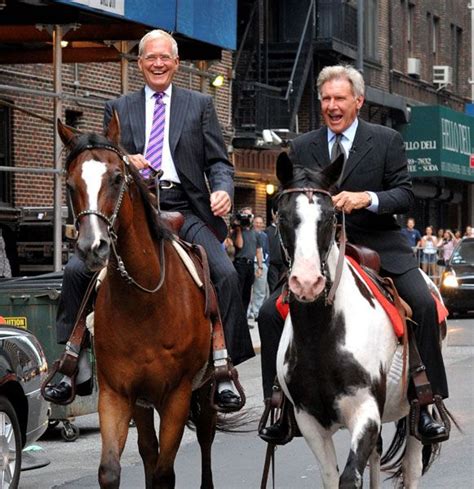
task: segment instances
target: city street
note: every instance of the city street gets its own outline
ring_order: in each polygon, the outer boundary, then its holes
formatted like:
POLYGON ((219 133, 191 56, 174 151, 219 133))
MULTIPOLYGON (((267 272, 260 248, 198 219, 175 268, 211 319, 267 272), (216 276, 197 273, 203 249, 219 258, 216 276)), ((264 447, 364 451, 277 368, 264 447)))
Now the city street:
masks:
MULTIPOLYGON (((451 395, 447 405, 463 428, 463 434, 453 429, 449 442, 443 444, 441 456, 422 480, 421 487, 435 489, 448 488, 467 489, 473 487, 474 475, 474 380, 472 375, 474 359, 474 316, 451 319, 445 352, 451 395)), ((100 455, 100 438, 97 415, 89 415, 75 419, 81 433, 77 441, 69 443, 63 441, 58 428, 49 431, 36 445, 42 449, 30 452, 38 459, 50 459, 50 464, 42 468, 22 472, 20 487, 24 489, 47 489, 51 488, 86 489, 98 487, 97 472, 100 455)), ((254 489, 259 488, 266 446, 257 436, 255 430, 261 411, 260 355, 239 367, 240 376, 248 397, 249 419, 249 432, 238 434, 218 434, 214 443, 213 458, 215 488, 234 489, 254 489)), ((278 449, 276 457, 276 487, 283 489, 300 489, 322 487, 317 463, 302 439, 296 439, 292 443, 278 449)), ((186 489, 198 488, 200 477, 200 456, 194 433, 186 431, 176 462, 177 488, 186 489)), ((131 427, 125 451, 122 458, 122 487, 127 489, 144 488, 142 468, 136 445, 136 430, 131 427)), ((344 430, 336 435, 337 453, 340 467, 344 466, 348 451, 348 434, 344 430)), ((388 424, 384 429, 385 449, 393 429, 388 424)), ((260 346, 255 327, 252 331, 255 346, 260 346)), ((385 481, 383 487, 393 487, 392 481, 385 481)))

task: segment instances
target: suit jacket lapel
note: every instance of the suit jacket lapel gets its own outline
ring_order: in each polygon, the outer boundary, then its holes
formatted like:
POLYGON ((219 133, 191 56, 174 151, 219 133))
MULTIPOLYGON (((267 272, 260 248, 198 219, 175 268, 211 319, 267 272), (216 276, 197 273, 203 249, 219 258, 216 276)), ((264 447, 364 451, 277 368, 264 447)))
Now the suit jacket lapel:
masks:
POLYGON ((345 165, 344 173, 340 183, 341 186, 344 182, 362 160, 365 155, 372 149, 371 135, 366 124, 363 120, 359 119, 359 123, 350 153, 345 165))
MULTIPOLYGON (((188 108, 190 94, 189 93, 173 85, 170 116, 169 133, 169 141, 171 154, 173 155, 180 136, 182 131, 183 126, 188 108)), ((177 164, 176 160, 174 164, 177 164)))
POLYGON ((144 88, 142 90, 132 93, 127 99, 127 110, 130 120, 130 127, 133 128, 133 141, 137 152, 143 152, 145 145, 145 116, 146 112, 145 105, 145 92, 144 88))
POLYGON ((327 140, 327 129, 328 128, 324 127, 320 130, 316 131, 314 140, 312 141, 311 148, 311 153, 313 158, 315 162, 315 167, 319 169, 323 169, 330 164, 330 159, 327 140))

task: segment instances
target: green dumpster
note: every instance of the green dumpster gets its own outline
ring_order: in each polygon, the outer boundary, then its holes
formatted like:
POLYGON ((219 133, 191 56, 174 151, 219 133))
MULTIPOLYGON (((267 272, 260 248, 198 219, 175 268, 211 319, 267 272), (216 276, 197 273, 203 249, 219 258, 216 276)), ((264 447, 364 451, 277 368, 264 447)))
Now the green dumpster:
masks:
MULTIPOLYGON (((55 323, 57 307, 61 293, 62 272, 35 276, 0 280, 0 315, 4 317, 8 324, 27 329, 33 333, 39 340, 45 352, 49 367, 61 356, 64 346, 56 344, 56 332, 55 323)), ((81 397, 77 396, 74 402, 67 406, 51 405, 50 423, 55 426, 60 420, 63 424, 62 436, 65 440, 70 441, 76 440, 79 434, 78 430, 70 421, 74 417, 97 412, 97 389, 96 382, 92 396, 81 397)), ((90 360, 94 363, 92 355, 90 360)))

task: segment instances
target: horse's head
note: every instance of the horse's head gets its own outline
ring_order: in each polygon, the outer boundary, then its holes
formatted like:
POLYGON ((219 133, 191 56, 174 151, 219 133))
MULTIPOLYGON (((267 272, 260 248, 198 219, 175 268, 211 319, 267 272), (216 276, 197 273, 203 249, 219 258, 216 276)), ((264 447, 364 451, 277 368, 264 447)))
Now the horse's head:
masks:
POLYGON ((311 302, 317 299, 324 290, 326 285, 326 261, 330 250, 334 242, 336 220, 330 192, 338 177, 342 168, 343 157, 339 158, 323 171, 317 172, 308 168, 294 166, 286 153, 281 153, 277 161, 277 175, 282 188, 278 196, 278 226, 284 251, 290 264, 289 289, 298 301, 305 302, 311 302))
POLYGON ((107 264, 109 257, 111 242, 111 234, 116 232, 116 219, 123 200, 129 177, 128 160, 118 148, 120 133, 118 117, 114 114, 105 136, 92 133, 82 134, 75 132, 58 121, 58 132, 69 153, 66 164, 67 178, 66 183, 78 230, 77 251, 91 271, 99 270, 107 264))

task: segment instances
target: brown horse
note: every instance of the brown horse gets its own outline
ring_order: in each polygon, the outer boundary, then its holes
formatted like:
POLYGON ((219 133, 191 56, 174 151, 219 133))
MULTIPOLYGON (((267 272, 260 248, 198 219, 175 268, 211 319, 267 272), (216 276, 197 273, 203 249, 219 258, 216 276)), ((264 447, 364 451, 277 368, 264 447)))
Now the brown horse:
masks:
POLYGON ((106 277, 99 289, 95 305, 95 328, 94 341, 99 389, 99 413, 102 444, 99 478, 100 488, 118 488, 120 483, 120 458, 126 441, 130 419, 135 419, 138 432, 138 446, 145 468, 146 488, 175 488, 174 462, 190 412, 195 413, 194 420, 202 457, 202 471, 201 488, 212 489, 211 446, 214 438, 217 416, 209 401, 210 382, 202 383, 208 369, 211 349, 211 326, 205 312, 205 296, 194 282, 172 245, 173 236, 158 215, 137 171, 119 148, 119 120, 114 116, 105 137, 95 134, 75 134, 58 120, 58 132, 70 152, 67 162, 67 184, 78 227, 77 251, 92 272, 107 266, 106 277), (155 431, 152 405, 160 415, 159 443, 155 431))

